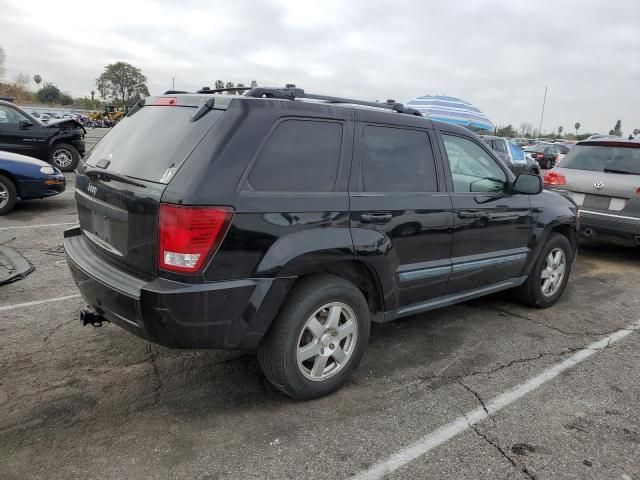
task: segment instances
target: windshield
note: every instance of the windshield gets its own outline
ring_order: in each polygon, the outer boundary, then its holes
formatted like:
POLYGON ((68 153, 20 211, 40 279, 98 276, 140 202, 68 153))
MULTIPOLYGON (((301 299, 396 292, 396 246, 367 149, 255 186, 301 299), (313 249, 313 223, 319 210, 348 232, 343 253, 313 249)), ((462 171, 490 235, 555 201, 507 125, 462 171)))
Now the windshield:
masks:
POLYGON ((130 117, 123 118, 94 148, 86 163, 91 166, 106 164, 107 171, 154 182, 167 183, 223 112, 211 109, 205 116, 194 122, 190 120, 197 108, 185 107, 149 106, 142 108, 130 117))
POLYGON ((603 172, 608 171, 624 173, 640 174, 640 147, 634 146, 612 146, 590 145, 575 145, 558 166, 564 168, 603 172))

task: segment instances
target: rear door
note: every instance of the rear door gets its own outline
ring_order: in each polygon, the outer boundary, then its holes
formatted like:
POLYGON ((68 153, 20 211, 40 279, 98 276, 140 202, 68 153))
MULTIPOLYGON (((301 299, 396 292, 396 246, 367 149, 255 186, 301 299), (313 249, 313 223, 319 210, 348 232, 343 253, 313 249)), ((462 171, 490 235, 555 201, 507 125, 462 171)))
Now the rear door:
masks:
POLYGON ((503 164, 493 157, 485 146, 471 137, 452 132, 442 131, 442 146, 447 158, 450 172, 450 184, 454 224, 452 252, 452 273, 447 289, 447 293, 457 293, 504 281, 521 276, 529 252, 528 246, 533 220, 530 198, 526 195, 507 193, 508 174, 503 164))
POLYGON ((79 167, 76 182, 76 195, 79 221, 83 234, 96 253, 130 271, 141 276, 152 278, 157 275, 157 230, 160 199, 168 183, 190 154, 222 114, 220 110, 211 110, 196 121, 191 120, 198 107, 172 105, 167 102, 163 105, 145 106, 129 117, 125 117, 96 145, 87 161, 79 167))
POLYGON ((385 292, 391 292, 392 298, 386 298, 387 310, 420 302, 442 295, 446 287, 450 272, 451 229, 452 223, 450 198, 444 190, 443 173, 434 153, 435 141, 434 131, 427 128, 413 128, 401 125, 361 122, 356 128, 356 153, 351 184, 351 227, 356 255, 377 270, 385 292))

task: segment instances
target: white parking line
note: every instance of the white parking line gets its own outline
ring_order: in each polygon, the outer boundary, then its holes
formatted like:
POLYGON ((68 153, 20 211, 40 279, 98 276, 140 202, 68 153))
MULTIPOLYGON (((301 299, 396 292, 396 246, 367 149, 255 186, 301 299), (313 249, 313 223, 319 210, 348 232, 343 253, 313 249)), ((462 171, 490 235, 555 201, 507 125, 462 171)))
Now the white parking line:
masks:
POLYGON ((74 225, 78 223, 77 220, 76 222, 58 223, 46 224, 34 225, 20 226, 0 227, 0 231, 6 230, 17 229, 22 229, 35 228, 44 227, 61 226, 74 225))
POLYGON ((378 479, 397 470, 403 466, 427 453, 431 450, 445 443, 457 435, 465 431, 475 424, 522 398, 527 394, 537 389, 563 372, 588 358, 609 345, 625 337, 634 331, 640 330, 640 321, 636 321, 628 326, 578 351, 561 362, 545 370, 537 376, 495 397, 485 404, 487 411, 480 407, 468 412, 425 436, 382 461, 352 477, 352 480, 371 480, 378 479))
POLYGON ((2 306, 0 306, 0 312, 2 312, 20 308, 50 303, 71 299, 78 298, 82 295, 79 294, 70 295, 59 297, 28 302, 24 303, 2 306))

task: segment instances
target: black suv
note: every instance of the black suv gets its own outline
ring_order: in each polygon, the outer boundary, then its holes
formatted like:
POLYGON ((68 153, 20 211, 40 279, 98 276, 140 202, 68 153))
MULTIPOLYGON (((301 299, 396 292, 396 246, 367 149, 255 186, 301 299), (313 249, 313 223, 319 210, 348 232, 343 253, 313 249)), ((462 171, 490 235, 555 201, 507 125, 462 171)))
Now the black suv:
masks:
POLYGON ((0 100, 0 150, 16 153, 37 158, 52 164, 63 171, 74 171, 85 151, 84 135, 87 133, 82 124, 75 120, 71 119, 54 120, 45 125, 19 107, 10 102, 0 100))
POLYGON ((542 308, 554 304, 563 293, 577 249, 576 205, 558 193, 542 192, 541 177, 524 173, 516 178, 481 139, 462 127, 431 121, 397 103, 372 103, 309 94, 300 89, 253 89, 242 96, 173 93, 144 99, 102 139, 78 169, 76 191, 79 225, 65 232, 64 246, 73 277, 90 308, 81 313, 83 323, 99 324, 108 320, 149 341, 176 348, 258 349, 259 363, 270 382, 286 393, 302 400, 326 395, 344 383, 360 361, 369 338, 370 322, 385 322, 511 288, 526 304, 542 308))

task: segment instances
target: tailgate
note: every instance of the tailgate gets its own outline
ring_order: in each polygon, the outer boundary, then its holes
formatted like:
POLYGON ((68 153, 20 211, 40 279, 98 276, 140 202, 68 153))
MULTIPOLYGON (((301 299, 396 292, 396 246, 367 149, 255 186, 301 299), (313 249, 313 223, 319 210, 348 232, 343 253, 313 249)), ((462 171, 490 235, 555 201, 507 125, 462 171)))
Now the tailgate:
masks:
POLYGON ((76 186, 76 198, 79 222, 83 233, 96 253, 121 266, 128 271, 150 278, 157 276, 157 224, 160 199, 166 185, 150 182, 138 181, 143 187, 106 179, 92 180, 78 171, 76 186))

